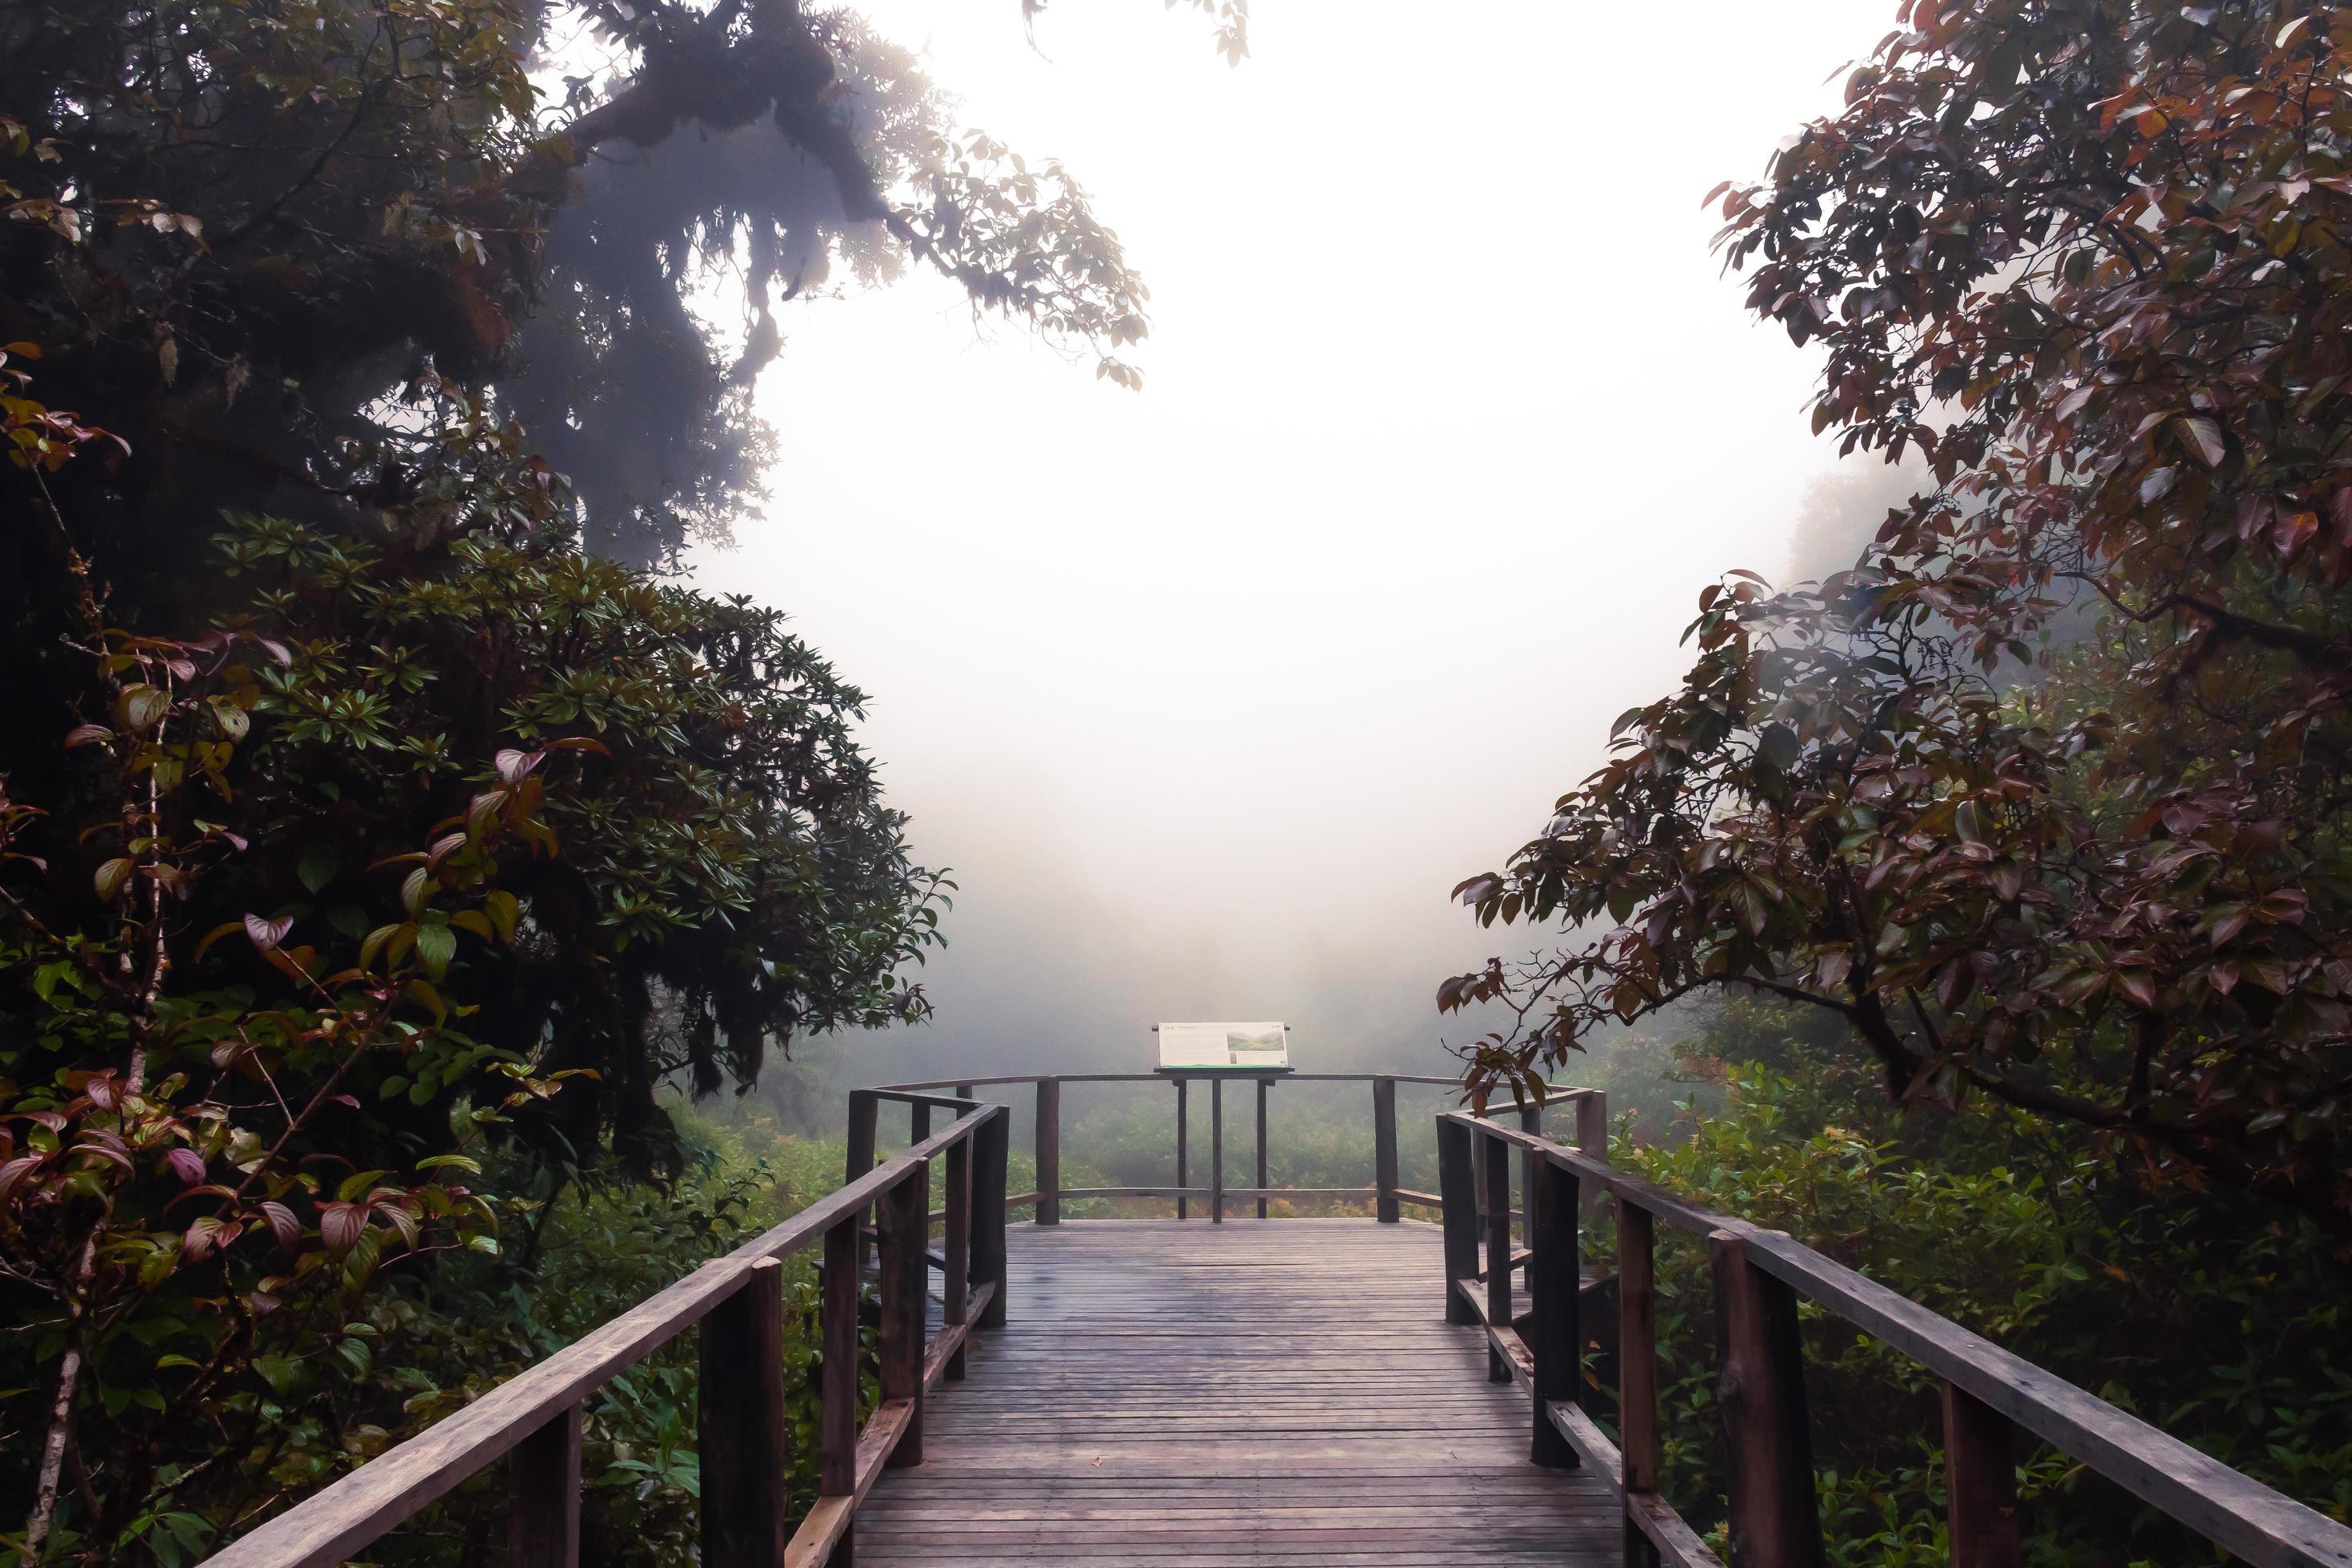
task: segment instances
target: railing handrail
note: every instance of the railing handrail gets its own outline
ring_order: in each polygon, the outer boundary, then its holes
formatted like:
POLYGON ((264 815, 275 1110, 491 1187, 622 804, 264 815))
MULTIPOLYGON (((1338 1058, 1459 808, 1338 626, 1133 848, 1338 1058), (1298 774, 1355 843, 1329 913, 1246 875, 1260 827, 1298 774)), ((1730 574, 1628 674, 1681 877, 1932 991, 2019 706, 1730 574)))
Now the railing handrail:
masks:
MULTIPOLYGON (((755 1270, 824 1241, 835 1228, 856 1228, 867 1209, 896 1194, 905 1182, 927 1183, 929 1160, 960 1150, 965 1159, 982 1131, 1009 1121, 1008 1107, 959 1100, 954 1121, 726 1255, 705 1262, 675 1283, 231 1543, 207 1561, 209 1568, 327 1568, 362 1550, 421 1510, 578 1408, 589 1394, 691 1327, 703 1322, 753 1279, 755 1270)), ((1000 1255, 986 1307, 1001 1315, 1003 1285, 1000 1255)), ((1002 1163, 999 1160, 996 1194, 1001 1226, 1002 1163)), ((849 1398, 856 1400, 854 1368, 848 1378, 849 1398)), ((946 1327, 961 1343, 963 1325, 946 1327)), ((928 1243, 927 1237, 914 1243, 918 1258, 928 1243)), ((921 1338, 919 1290, 915 1333, 921 1338)))
MULTIPOLYGON (((2201 1451, 1793 1238, 1689 1202, 1585 1152, 1471 1113, 1448 1110, 1436 1119, 1554 1167, 1717 1247, 1718 1301, 1725 1300, 1724 1259, 1742 1263, 1896 1349, 2001 1418, 2061 1448, 2098 1474, 2216 1544, 2263 1568, 2352 1568, 2352 1529, 2217 1461, 2201 1451)), ((1462 1215, 1448 1206, 1449 1307, 1459 1295, 1486 1315, 1499 1354, 1518 1343, 1467 1290, 1458 1265, 1465 1244, 1475 1259, 1480 1216, 1475 1193, 1465 1193, 1462 1215)), ((1615 1482, 1632 1517, 1643 1491, 1629 1470, 1615 1482)), ((1734 1477, 1734 1539, 1742 1529, 1738 1479, 1734 1477)), ((1788 1398, 1802 1430, 1801 1379, 1788 1398)), ((1558 1420, 1538 1394, 1535 1418, 1558 1420)), ((1474 1277, 1493 1289, 1492 1245, 1486 1271, 1474 1277)), ((1508 1316, 1508 1264, 1499 1298, 1508 1316)), ((1812 1508, 1809 1459, 1801 1480, 1812 1508)), ((1575 1249, 1573 1216, 1565 1223, 1569 1247, 1575 1249)), ((1487 1171, 1508 1163, 1488 1153, 1487 1171)), ((1543 1247, 1530 1226, 1527 1246, 1543 1247)), ((1794 1345, 1793 1316, 1784 1336, 1794 1345)))
MULTIPOLYGON (((966 1097, 986 1088, 1034 1084, 1036 1093, 1035 1133, 1036 1190, 1010 1199, 1011 1207, 1033 1207, 1036 1225, 1060 1225, 1062 1199, 1121 1198, 1171 1200, 1181 1221, 1194 1199, 1205 1201, 1212 1223, 1223 1223, 1228 1197, 1253 1200, 1260 1220, 1268 1218, 1274 1199, 1370 1200, 1381 1223, 1397 1223, 1403 1206, 1436 1207, 1436 1197, 1401 1185, 1395 1092, 1398 1084, 1462 1088, 1459 1079, 1375 1071, 1302 1075, 1281 1068, 1213 1067, 1144 1072, 1091 1073, 1026 1073, 897 1083, 850 1091, 847 1169, 855 1174, 870 1163, 877 1144, 877 1107, 881 1100, 907 1101, 915 1107, 911 1126, 926 1128, 930 1091, 947 1089, 966 1097), (1174 1181, 1171 1184, 1064 1189, 1060 1182, 1060 1099, 1065 1083, 1152 1083, 1174 1085, 1174 1181), (1278 1186, 1269 1182, 1267 1096, 1274 1085, 1298 1083, 1369 1083, 1373 1090, 1374 1182, 1363 1187, 1278 1186), (1228 1186, 1223 1178, 1224 1131, 1223 1087, 1235 1081, 1256 1086, 1255 1183, 1228 1186), (1205 1186, 1189 1183, 1188 1087, 1204 1080, 1210 1090, 1210 1180, 1205 1186)), ((1534 1131, 1548 1105, 1574 1106, 1580 1142, 1605 1151, 1608 1121, 1604 1090, 1542 1082, 1532 1087, 1544 1098, 1515 1106, 1525 1125, 1534 1131)))
MULTIPOLYGON (((1196 1080, 1217 1077, 1237 1081, 1269 1077, 1279 1082, 1371 1082, 1383 1079, 1399 1084, 1461 1088, 1461 1078, 1376 1072, 1301 1073, 1279 1069, 1213 1067, 1125 1073, 1031 1073, 917 1081, 877 1086, 866 1092, 897 1095, 938 1089, 989 1087, 1053 1080, 1062 1082, 1169 1082, 1180 1075, 1196 1080)), ((1605 1093, 1601 1090, 1573 1086, 1545 1084, 1546 1093, 1562 1103, 1605 1093)))

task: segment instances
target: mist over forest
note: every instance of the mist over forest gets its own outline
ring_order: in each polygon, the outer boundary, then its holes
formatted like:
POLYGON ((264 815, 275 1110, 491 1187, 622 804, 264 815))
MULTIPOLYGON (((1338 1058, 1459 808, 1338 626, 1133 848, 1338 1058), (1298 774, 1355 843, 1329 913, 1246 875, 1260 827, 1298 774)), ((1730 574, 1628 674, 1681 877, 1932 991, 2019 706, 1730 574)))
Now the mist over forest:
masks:
POLYGON ((1678 8, 1295 0, 0 0, 0 1568, 467 1568, 1488 1561, 1841 1568, 2352 1560, 2352 0, 1704 0, 1678 8))

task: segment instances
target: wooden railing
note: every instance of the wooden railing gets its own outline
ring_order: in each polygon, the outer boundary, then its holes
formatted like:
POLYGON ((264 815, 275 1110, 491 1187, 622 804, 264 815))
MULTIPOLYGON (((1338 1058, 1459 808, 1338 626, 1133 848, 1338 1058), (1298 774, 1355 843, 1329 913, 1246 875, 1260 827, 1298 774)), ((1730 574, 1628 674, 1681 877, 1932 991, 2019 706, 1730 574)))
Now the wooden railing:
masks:
MULTIPOLYGON (((1257 1219, 1268 1218, 1270 1199, 1371 1200, 1378 1221, 1396 1224, 1403 1205, 1440 1208, 1441 1196, 1400 1186, 1396 1086, 1435 1086, 1460 1090, 1459 1079, 1393 1074, 1298 1074, 1235 1068, 1157 1073, 1015 1075, 898 1084, 851 1093, 848 1169, 854 1178, 871 1164, 877 1149, 878 1102, 948 1089, 967 1101, 978 1089, 1034 1084, 1036 1190, 1009 1198, 1011 1208, 1034 1205, 1036 1225, 1059 1225, 1063 1200, 1096 1198, 1172 1198, 1180 1221, 1192 1201, 1205 1202, 1212 1223, 1222 1223, 1230 1200, 1255 1200, 1257 1219), (1060 1184, 1062 1086, 1072 1083, 1153 1083, 1174 1086, 1174 1185, 1064 1188, 1060 1184), (1268 1096, 1276 1083, 1361 1083, 1370 1087, 1375 1150, 1375 1183, 1362 1187, 1302 1187, 1269 1185, 1268 1096), (1225 1185, 1223 1089, 1228 1081, 1255 1084, 1255 1185, 1225 1185), (1210 1089, 1210 1154, 1208 1184, 1189 1184, 1189 1086, 1205 1080, 1210 1089)), ((1549 1085, 1549 1103, 1574 1106, 1577 1146, 1605 1157, 1609 1121, 1604 1091, 1549 1085)), ((1539 1133, 1543 1108, 1530 1105, 1521 1112, 1523 1129, 1539 1133)), ((909 1132, 919 1142, 929 1122, 919 1105, 909 1132)))
POLYGON ((1790 1237, 1694 1205, 1580 1151, 1464 1112, 1437 1117, 1448 1321, 1486 1327, 1492 1381, 1518 1381, 1532 1394, 1531 1458, 1540 1465, 1586 1468, 1611 1488, 1623 1509, 1628 1563, 1716 1564, 1717 1559, 1660 1493, 1654 1239, 1658 1220, 1707 1240, 1717 1328, 1717 1399, 1727 1440, 1729 1539, 1733 1568, 1814 1568, 1825 1562, 1805 1402, 1799 1300, 1808 1300, 1906 1355, 1942 1380, 1950 1560, 1957 1568, 2011 1568, 2021 1560, 2014 1478, 2019 1432, 2047 1442, 2204 1538, 2259 1568, 2352 1568, 2352 1531, 1790 1237), (1618 1447, 1582 1409, 1579 1202, 1613 1196, 1618 1226, 1618 1447), (1509 1153, 1522 1153, 1523 1247, 1513 1246, 1509 1153), (1515 1312, 1514 1272, 1528 1282, 1528 1310, 1515 1312))
POLYGON ((920 1462, 925 1394, 942 1379, 961 1380, 968 1336, 1005 1322, 1006 1107, 902 1092, 924 1121, 910 1149, 867 1170, 782 1225, 674 1285, 224 1549, 208 1568, 327 1568, 358 1553, 462 1482, 507 1458, 511 1498, 509 1534, 511 1568, 577 1568, 580 1548, 581 1426, 584 1403, 596 1390, 661 1346, 698 1325, 700 1561, 709 1568, 810 1568, 849 1562, 855 1511, 882 1469, 920 1462), (822 1374, 818 1501, 795 1530, 789 1531, 781 1259, 820 1245, 822 1374), (861 1263, 869 1234, 879 1239, 879 1404, 859 1426, 861 1263), (942 1271, 942 1327, 927 1331, 928 1269, 942 1271), (945 1163, 945 1211, 928 1214, 932 1161, 945 1163), (942 1252, 930 1252, 931 1219, 945 1220, 942 1252), (934 1110, 950 1118, 941 1132, 928 1131, 934 1110))

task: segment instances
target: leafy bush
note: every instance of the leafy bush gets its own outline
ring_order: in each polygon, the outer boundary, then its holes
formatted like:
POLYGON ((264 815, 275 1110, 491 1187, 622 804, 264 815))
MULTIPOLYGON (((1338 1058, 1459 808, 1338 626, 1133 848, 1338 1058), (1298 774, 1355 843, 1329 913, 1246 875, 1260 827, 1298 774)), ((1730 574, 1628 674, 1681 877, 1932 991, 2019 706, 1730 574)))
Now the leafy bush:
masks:
MULTIPOLYGON (((2121 1151, 1979 1100, 1950 1118, 1901 1110, 1862 1090, 1867 1068, 1810 1046, 1785 1006, 1729 1002, 1685 1050, 1690 1066, 1721 1077, 1727 1103, 1673 1142, 1617 1142, 1612 1157, 1666 1187, 1798 1238, 2337 1519, 2352 1516, 2352 1357, 2343 1353, 2352 1270, 2317 1226, 2239 1195, 2152 1183, 2150 1170, 2121 1151)), ((1805 1310, 1809 1388, 1823 1515, 1840 1563, 1925 1564, 1945 1561, 1938 1388, 1915 1363, 1823 1311, 1805 1310)), ((1658 1271, 1665 1496, 1697 1523, 1720 1523, 1723 1470, 1713 1397, 1711 1286, 1703 1243, 1661 1231, 1658 1271)), ((2045 1448, 2021 1458, 2021 1489, 2032 1563, 2073 1565, 2200 1559, 2211 1550, 2045 1448)))
MULTIPOLYGON (((64 733, 32 780, 0 779, 0 1310, 10 1331, 0 1339, 0 1483, 32 1499, 20 1553, 187 1555, 303 1494, 432 1417, 432 1401, 391 1397, 375 1367, 420 1372, 372 1314, 461 1288, 502 1247, 492 1163, 553 1183, 673 1169, 681 1152, 654 1091, 674 1073, 704 1086, 756 1072, 767 1043, 803 1028, 920 1016, 922 1000, 895 972, 935 941, 934 883, 916 871, 849 728, 861 700, 763 609, 699 595, 575 553, 562 538, 467 536, 435 549, 376 550, 285 523, 247 521, 227 539, 237 574, 263 577, 252 611, 185 640, 110 627, 93 592, 78 596, 91 719, 64 733)), ((59 546, 85 586, 90 574, 60 523, 59 546)), ((484 1342, 476 1368, 522 1364, 484 1342)))

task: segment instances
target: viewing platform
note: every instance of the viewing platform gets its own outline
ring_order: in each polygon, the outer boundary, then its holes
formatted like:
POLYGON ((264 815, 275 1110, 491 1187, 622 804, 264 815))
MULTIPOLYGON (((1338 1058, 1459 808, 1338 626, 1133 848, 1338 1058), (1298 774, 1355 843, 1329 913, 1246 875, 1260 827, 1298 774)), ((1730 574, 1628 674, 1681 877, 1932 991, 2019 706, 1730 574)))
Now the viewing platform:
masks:
POLYGON ((1823 1568, 1801 1315, 1883 1342, 1939 1387, 1948 1539, 1954 1568, 2020 1568, 2017 1463, 2041 1443, 2255 1568, 2352 1568, 2352 1531, 1789 1237, 1696 1205, 1607 1163, 1605 1104, 1597 1091, 1554 1088, 1547 1100, 1574 1108, 1577 1145, 1544 1137, 1539 1110, 1434 1115, 1439 1194, 1399 1186, 1397 1086, 1451 1081, 1386 1075, 1297 1075, 1284 1081, 1360 1082, 1371 1090, 1374 1180, 1360 1188, 1269 1187, 1264 1076, 1208 1073, 1211 1158, 1206 1183, 1187 1179, 1186 1078, 1176 1080, 1176 1185, 1066 1190, 1058 1184, 1062 1084, 1154 1082, 1154 1075, 1039 1076, 855 1091, 845 1185, 222 1549, 208 1568, 328 1568, 357 1556, 458 1485, 503 1461, 509 1501, 508 1568, 580 1568, 583 1427, 599 1389, 656 1348, 690 1332, 698 1348, 700 1561, 708 1568, 791 1568, 1033 1563, 1168 1565, 1509 1563, 1718 1568, 1723 1561, 1663 1492, 1654 1267, 1661 1226, 1702 1241, 1713 1286, 1713 1398, 1724 1485, 1730 1568, 1823 1568), (795 1450, 784 1363, 783 1258, 819 1258, 816 1451, 795 1450), (1224 1184, 1223 1086, 1255 1081, 1257 1181, 1224 1184), (1198 1218, 1063 1221, 1063 1199, 1150 1196, 1198 1218), (1033 1099, 1036 1192, 1008 1190, 1012 1098, 1033 1099), (1269 1218, 1270 1203, 1311 1198, 1363 1204, 1370 1219, 1269 1218), (1582 1230, 1604 1205, 1615 1221, 1605 1280, 1591 1274, 1582 1230), (877 1159, 882 1107, 904 1107, 907 1147, 877 1159), (814 1458, 818 1497, 796 1520, 787 1476, 814 1458))

